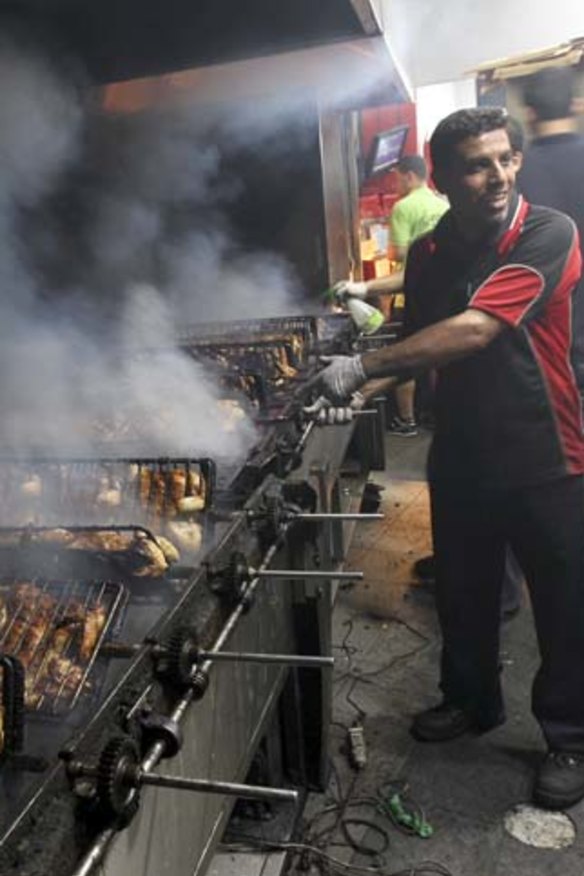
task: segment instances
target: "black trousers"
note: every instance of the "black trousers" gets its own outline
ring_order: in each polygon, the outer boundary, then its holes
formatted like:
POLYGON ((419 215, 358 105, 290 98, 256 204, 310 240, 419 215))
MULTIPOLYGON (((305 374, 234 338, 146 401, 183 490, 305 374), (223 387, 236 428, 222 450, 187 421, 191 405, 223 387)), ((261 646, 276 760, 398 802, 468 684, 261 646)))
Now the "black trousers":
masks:
POLYGON ((500 604, 506 546, 510 545, 525 575, 532 601, 541 660, 532 688, 532 708, 550 748, 584 753, 584 478, 569 477, 530 487, 501 491, 482 489, 470 482, 432 477, 430 484, 434 546, 436 558, 436 598, 443 639, 441 686, 446 699, 470 710, 485 728, 497 722, 503 712, 499 659, 500 604))

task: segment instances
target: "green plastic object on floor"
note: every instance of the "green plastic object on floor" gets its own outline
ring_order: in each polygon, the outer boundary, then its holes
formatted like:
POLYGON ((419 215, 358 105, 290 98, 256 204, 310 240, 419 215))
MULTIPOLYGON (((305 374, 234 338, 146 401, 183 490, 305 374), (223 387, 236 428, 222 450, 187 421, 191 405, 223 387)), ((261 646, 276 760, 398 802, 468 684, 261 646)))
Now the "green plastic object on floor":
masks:
POLYGON ((379 811, 391 818, 397 824, 403 827, 422 838, 429 838, 433 835, 434 831, 433 827, 428 823, 422 815, 413 811, 409 811, 404 805, 399 793, 395 792, 385 799, 379 804, 379 811))

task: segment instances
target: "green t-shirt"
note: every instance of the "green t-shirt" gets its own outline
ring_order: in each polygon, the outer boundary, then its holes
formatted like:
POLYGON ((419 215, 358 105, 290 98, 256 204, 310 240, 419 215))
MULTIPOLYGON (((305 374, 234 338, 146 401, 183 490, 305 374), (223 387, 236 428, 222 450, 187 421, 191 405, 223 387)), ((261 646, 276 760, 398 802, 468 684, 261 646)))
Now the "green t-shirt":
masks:
POLYGON ((392 210, 390 217, 390 241, 393 245, 407 248, 414 240, 433 229, 441 217, 449 208, 448 202, 434 193, 428 186, 424 185, 415 189, 396 203, 392 210))

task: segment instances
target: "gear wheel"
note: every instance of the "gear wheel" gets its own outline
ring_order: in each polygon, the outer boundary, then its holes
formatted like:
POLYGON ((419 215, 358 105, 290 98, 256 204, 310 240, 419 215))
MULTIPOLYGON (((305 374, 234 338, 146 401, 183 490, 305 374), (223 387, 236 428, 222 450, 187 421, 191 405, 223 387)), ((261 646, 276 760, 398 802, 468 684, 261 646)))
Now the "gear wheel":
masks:
POLYGON ((241 596, 242 589, 249 580, 250 576, 248 564, 245 555, 241 552, 233 551, 225 565, 218 566, 210 571, 208 580, 211 591, 219 597, 227 600, 231 603, 237 603, 241 596))
POLYGON ((195 629, 187 626, 176 629, 170 637, 167 648, 166 673, 172 683, 188 688, 192 682, 193 669, 197 661, 198 645, 198 638, 195 629))
POLYGON ((276 540, 281 534, 286 520, 284 512, 284 506, 281 496, 276 497, 269 497, 266 503, 266 512, 267 512, 264 536, 270 543, 276 540))
POLYGON ((140 759, 138 747, 134 740, 127 737, 113 737, 105 746, 99 759, 96 785, 97 795, 101 808, 108 817, 121 818, 126 822, 130 821, 137 811, 139 806, 139 787, 128 782, 129 773, 140 765, 140 759))

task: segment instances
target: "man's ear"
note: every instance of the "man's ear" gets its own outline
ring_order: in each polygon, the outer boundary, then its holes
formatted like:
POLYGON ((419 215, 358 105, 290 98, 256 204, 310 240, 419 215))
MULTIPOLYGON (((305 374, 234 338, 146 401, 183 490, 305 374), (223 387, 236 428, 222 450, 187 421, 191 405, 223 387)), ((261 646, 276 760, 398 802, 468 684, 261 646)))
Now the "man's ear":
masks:
POLYGON ((515 171, 519 172, 522 166, 524 157, 522 152, 518 151, 514 151, 513 154, 512 159, 515 171))

